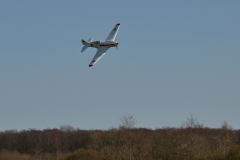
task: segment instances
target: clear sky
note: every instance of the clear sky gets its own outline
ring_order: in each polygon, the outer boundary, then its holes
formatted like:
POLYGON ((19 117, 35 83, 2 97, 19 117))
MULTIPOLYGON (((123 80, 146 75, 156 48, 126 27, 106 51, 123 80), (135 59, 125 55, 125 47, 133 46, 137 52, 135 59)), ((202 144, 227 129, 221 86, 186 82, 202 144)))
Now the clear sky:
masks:
POLYGON ((135 127, 160 128, 164 126, 178 127, 191 115, 206 127, 219 128, 225 120, 235 129, 240 129, 240 17, 240 1, 236 0, 228 1, 223 0, 175 1, 106 1, 62 1, 56 0, 34 1, 30 0, 14 1, 1 0, 0 5, 0 131, 15 129, 19 130, 33 128, 37 129, 58 128, 62 125, 69 125, 83 129, 108 129, 119 125, 119 118, 132 113, 138 121, 135 127), (109 33, 117 23, 121 23, 117 38, 119 45, 119 51, 112 47, 91 69, 88 65, 97 51, 93 48, 89 48, 81 54, 82 45, 81 39, 105 40, 109 33))

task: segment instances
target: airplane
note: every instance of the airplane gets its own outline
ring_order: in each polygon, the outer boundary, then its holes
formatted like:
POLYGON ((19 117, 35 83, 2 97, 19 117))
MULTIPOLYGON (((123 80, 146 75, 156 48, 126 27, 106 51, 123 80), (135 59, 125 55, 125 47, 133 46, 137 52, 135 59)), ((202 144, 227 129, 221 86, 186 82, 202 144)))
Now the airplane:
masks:
POLYGON ((118 31, 120 27, 120 23, 118 23, 113 29, 108 36, 105 41, 93 41, 92 42, 93 38, 91 38, 87 41, 86 41, 83 39, 81 40, 83 45, 84 45, 81 51, 82 52, 88 48, 89 47, 97 48, 97 52, 92 60, 89 65, 89 67, 91 67, 106 53, 109 48, 113 47, 117 47, 119 43, 115 41, 116 36, 118 31))

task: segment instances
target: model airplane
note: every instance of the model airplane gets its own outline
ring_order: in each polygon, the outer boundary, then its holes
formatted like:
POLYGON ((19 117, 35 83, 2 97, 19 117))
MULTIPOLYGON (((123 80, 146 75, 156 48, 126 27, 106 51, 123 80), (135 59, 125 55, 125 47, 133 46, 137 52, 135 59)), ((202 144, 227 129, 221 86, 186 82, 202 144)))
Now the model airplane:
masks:
POLYGON ((91 38, 87 41, 86 42, 83 38, 82 40, 82 44, 84 45, 81 51, 82 52, 88 48, 89 47, 93 47, 98 49, 97 52, 94 57, 92 61, 90 62, 89 67, 91 67, 106 53, 109 48, 113 47, 117 47, 119 43, 115 41, 116 36, 120 26, 120 23, 118 23, 113 29, 110 33, 108 37, 107 37, 105 41, 92 41, 93 38, 91 38))

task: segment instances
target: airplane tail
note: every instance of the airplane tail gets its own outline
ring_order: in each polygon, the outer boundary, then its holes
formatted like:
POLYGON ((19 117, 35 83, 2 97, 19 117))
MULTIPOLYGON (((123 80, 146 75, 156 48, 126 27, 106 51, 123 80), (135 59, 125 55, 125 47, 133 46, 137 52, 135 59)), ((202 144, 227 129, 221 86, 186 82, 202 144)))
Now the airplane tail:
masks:
POLYGON ((82 52, 88 48, 89 46, 90 45, 87 45, 83 46, 83 47, 81 51, 82 52))
POLYGON ((84 45, 81 51, 82 52, 87 49, 92 41, 93 38, 92 37, 87 41, 86 41, 83 39, 81 40, 83 45, 84 45))
POLYGON ((83 38, 81 41, 83 45, 87 45, 87 40, 86 42, 83 38))
POLYGON ((88 41, 88 42, 92 42, 93 38, 92 36, 88 41))

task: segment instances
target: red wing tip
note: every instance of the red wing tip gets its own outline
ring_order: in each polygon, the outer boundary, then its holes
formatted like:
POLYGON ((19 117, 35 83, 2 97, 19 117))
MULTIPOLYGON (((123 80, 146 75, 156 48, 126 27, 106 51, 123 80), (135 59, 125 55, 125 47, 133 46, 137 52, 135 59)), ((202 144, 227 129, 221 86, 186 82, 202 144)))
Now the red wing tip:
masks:
POLYGON ((89 65, 89 67, 92 67, 94 65, 89 65))
POLYGON ((120 25, 120 23, 116 24, 119 25, 120 25))

